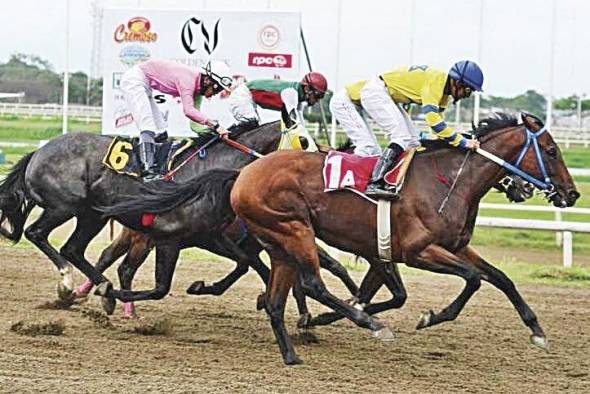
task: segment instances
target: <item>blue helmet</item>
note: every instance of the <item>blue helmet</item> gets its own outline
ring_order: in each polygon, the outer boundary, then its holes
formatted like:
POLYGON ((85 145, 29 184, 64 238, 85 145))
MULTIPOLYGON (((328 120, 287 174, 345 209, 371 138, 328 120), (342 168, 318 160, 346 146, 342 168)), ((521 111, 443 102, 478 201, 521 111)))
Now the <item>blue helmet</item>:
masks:
POLYGON ((471 61, 459 61, 453 65, 449 72, 449 76, 454 79, 466 85, 472 89, 476 91, 482 91, 482 87, 484 79, 483 73, 479 66, 475 62, 471 61))

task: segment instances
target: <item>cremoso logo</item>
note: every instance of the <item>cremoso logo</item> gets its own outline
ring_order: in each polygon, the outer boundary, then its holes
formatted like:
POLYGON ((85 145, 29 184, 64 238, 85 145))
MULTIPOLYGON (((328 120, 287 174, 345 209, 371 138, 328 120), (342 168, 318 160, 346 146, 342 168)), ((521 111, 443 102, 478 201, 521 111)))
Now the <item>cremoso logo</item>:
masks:
POLYGON ((217 20, 213 28, 209 29, 206 28, 204 21, 198 19, 193 17, 186 21, 181 30, 181 42, 185 50, 190 54, 196 52, 201 44, 207 53, 211 55, 218 45, 219 35, 219 27, 220 19, 217 20))
POLYGON ((127 22, 127 26, 124 24, 120 24, 116 29, 114 33, 114 41, 118 43, 129 42, 142 42, 146 43, 151 42, 155 42, 159 38, 157 34, 151 31, 151 24, 149 20, 143 17, 134 17, 127 22))
POLYGON ((292 68, 292 55, 288 54, 277 54, 255 53, 249 53, 248 58, 248 66, 261 67, 286 68, 292 68))

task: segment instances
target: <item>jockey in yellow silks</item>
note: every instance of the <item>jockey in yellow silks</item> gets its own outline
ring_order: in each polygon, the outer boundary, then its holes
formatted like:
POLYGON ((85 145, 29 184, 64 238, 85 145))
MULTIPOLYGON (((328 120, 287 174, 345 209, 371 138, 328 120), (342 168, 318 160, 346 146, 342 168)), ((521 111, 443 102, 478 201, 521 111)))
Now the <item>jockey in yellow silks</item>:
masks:
POLYGON ((449 73, 426 66, 417 66, 405 67, 381 74, 369 80, 360 81, 349 85, 334 94, 330 103, 330 109, 356 147, 355 154, 366 156, 382 154, 374 169, 366 194, 376 198, 391 198, 394 194, 385 188, 383 178, 400 154, 408 148, 417 146, 419 137, 407 113, 400 105, 412 103, 420 104, 427 123, 438 137, 448 142, 451 146, 472 149, 479 147, 477 140, 468 140, 448 126, 441 115, 447 106, 451 96, 455 102, 471 95, 472 91, 482 91, 483 73, 476 63, 469 61, 461 61, 454 64, 449 73), (382 153, 375 136, 363 117, 364 113, 368 114, 383 130, 389 138, 389 145, 382 153))

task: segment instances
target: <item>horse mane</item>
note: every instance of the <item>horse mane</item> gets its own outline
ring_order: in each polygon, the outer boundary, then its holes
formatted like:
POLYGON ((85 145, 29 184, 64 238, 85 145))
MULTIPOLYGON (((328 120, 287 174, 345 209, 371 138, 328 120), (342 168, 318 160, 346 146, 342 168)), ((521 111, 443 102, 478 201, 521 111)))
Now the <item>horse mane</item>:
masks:
POLYGON ((513 115, 508 114, 499 112, 495 112, 491 117, 486 118, 479 121, 477 127, 474 127, 473 134, 478 138, 482 137, 494 131, 501 129, 510 127, 514 127, 518 125, 518 119, 513 115))

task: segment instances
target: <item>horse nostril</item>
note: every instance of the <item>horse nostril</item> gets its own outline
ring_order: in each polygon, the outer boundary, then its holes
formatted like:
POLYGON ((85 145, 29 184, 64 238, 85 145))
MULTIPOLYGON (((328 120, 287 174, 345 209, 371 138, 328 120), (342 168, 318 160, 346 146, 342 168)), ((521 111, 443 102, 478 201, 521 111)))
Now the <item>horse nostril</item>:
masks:
POLYGON ((568 192, 568 198, 571 200, 576 200, 580 197, 580 193, 579 192, 575 190, 572 190, 568 192))

